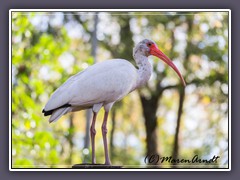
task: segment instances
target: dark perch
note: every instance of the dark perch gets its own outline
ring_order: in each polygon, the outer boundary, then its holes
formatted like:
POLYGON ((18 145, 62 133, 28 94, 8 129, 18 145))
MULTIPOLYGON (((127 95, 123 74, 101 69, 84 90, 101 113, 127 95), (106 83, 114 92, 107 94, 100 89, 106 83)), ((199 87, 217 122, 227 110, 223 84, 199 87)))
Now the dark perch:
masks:
POLYGON ((119 169, 123 167, 121 166, 108 165, 102 164, 90 164, 84 163, 86 164, 76 164, 71 167, 74 169, 119 169))

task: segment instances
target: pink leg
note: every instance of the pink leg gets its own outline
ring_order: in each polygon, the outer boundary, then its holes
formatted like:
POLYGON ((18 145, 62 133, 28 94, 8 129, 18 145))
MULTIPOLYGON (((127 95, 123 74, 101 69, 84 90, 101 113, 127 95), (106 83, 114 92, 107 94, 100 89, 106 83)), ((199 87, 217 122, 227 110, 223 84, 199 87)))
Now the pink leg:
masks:
POLYGON ((102 125, 102 129, 103 141, 104 145, 105 159, 105 164, 107 165, 111 165, 111 163, 109 157, 108 151, 107 136, 107 124, 108 112, 105 112, 104 117, 103 123, 102 125))
POLYGON ((93 112, 93 116, 92 123, 90 128, 91 138, 92 152, 92 164, 96 164, 95 149, 95 136, 96 134, 95 125, 97 113, 93 112))

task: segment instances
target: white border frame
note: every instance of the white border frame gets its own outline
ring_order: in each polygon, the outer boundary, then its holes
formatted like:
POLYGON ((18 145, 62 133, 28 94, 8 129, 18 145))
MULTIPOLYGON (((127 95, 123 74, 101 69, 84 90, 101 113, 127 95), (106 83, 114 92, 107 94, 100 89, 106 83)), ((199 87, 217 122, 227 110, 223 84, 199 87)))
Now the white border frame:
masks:
POLYGON ((231 10, 229 9, 10 9, 9 12, 9 171, 231 171, 231 62, 231 10), (84 169, 63 169, 59 168, 55 169, 48 168, 50 169, 41 168, 37 169, 37 168, 33 169, 29 168, 22 169, 12 168, 12 156, 11 152, 12 146, 12 141, 11 137, 12 131, 12 117, 11 113, 12 105, 12 68, 11 70, 12 64, 12 45, 11 38, 12 34, 11 29, 12 31, 11 13, 15 11, 18 12, 24 12, 28 11, 35 12, 47 11, 51 12, 58 11, 66 12, 64 11, 81 12, 104 12, 102 11, 115 12, 117 11, 122 12, 160 12, 158 11, 167 12, 179 12, 183 11, 188 12, 194 11, 195 12, 214 12, 225 11, 229 13, 229 35, 228 39, 229 53, 228 66, 229 70, 228 75, 229 73, 229 82, 228 87, 229 99, 228 106, 229 110, 228 119, 229 130, 228 134, 229 134, 228 140, 229 144, 229 153, 228 151, 229 157, 228 161, 229 169, 210 169, 212 168, 206 169, 170 169, 172 168, 166 169, 145 169, 141 168, 137 169, 84 169))

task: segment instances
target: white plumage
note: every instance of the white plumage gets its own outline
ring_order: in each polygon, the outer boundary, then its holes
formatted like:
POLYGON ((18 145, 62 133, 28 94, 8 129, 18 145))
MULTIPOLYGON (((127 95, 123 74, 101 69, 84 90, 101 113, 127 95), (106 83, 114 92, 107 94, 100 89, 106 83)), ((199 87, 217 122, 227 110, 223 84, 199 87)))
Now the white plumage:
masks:
POLYGON ((133 51, 133 56, 138 68, 137 70, 129 61, 122 59, 117 59, 109 60, 99 63, 97 63, 83 71, 71 77, 53 93, 43 110, 44 116, 51 115, 49 122, 57 121, 64 114, 85 109, 92 108, 93 112, 93 118, 90 130, 91 134, 92 150, 92 163, 96 164, 95 151, 95 136, 96 132, 95 127, 95 123, 98 111, 104 106, 105 112, 102 128, 105 156, 105 164, 111 164, 108 153, 107 140, 106 136, 107 132, 107 128, 106 128, 108 113, 115 102, 121 99, 129 93, 139 87, 145 84, 150 78, 152 71, 152 67, 148 60, 148 55, 153 55, 161 59, 176 71, 185 86, 185 82, 182 76, 176 67, 168 57, 161 52, 153 41, 146 39, 137 44, 133 51))
POLYGON ((102 103, 103 106, 121 99, 135 88, 137 81, 137 71, 135 67, 129 62, 125 60, 121 59, 114 59, 98 63, 75 75, 71 77, 61 86, 54 92, 45 107, 43 111, 49 111, 60 107, 66 104, 69 104, 73 107, 67 107, 61 108, 55 111, 49 120, 50 122, 57 121, 62 115, 72 111, 89 108, 96 104, 102 103))

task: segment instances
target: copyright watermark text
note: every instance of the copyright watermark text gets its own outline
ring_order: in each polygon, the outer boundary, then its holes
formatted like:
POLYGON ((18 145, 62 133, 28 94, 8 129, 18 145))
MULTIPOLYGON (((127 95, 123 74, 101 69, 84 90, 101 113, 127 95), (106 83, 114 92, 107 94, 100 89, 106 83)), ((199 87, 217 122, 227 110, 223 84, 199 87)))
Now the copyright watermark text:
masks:
POLYGON ((165 162, 173 164, 173 163, 177 164, 194 163, 217 163, 217 160, 221 157, 219 156, 214 155, 212 158, 208 159, 202 159, 198 157, 200 156, 196 155, 194 156, 190 159, 175 159, 171 156, 165 157, 161 157, 158 155, 147 155, 144 160, 145 163, 148 164, 163 163, 165 162))

